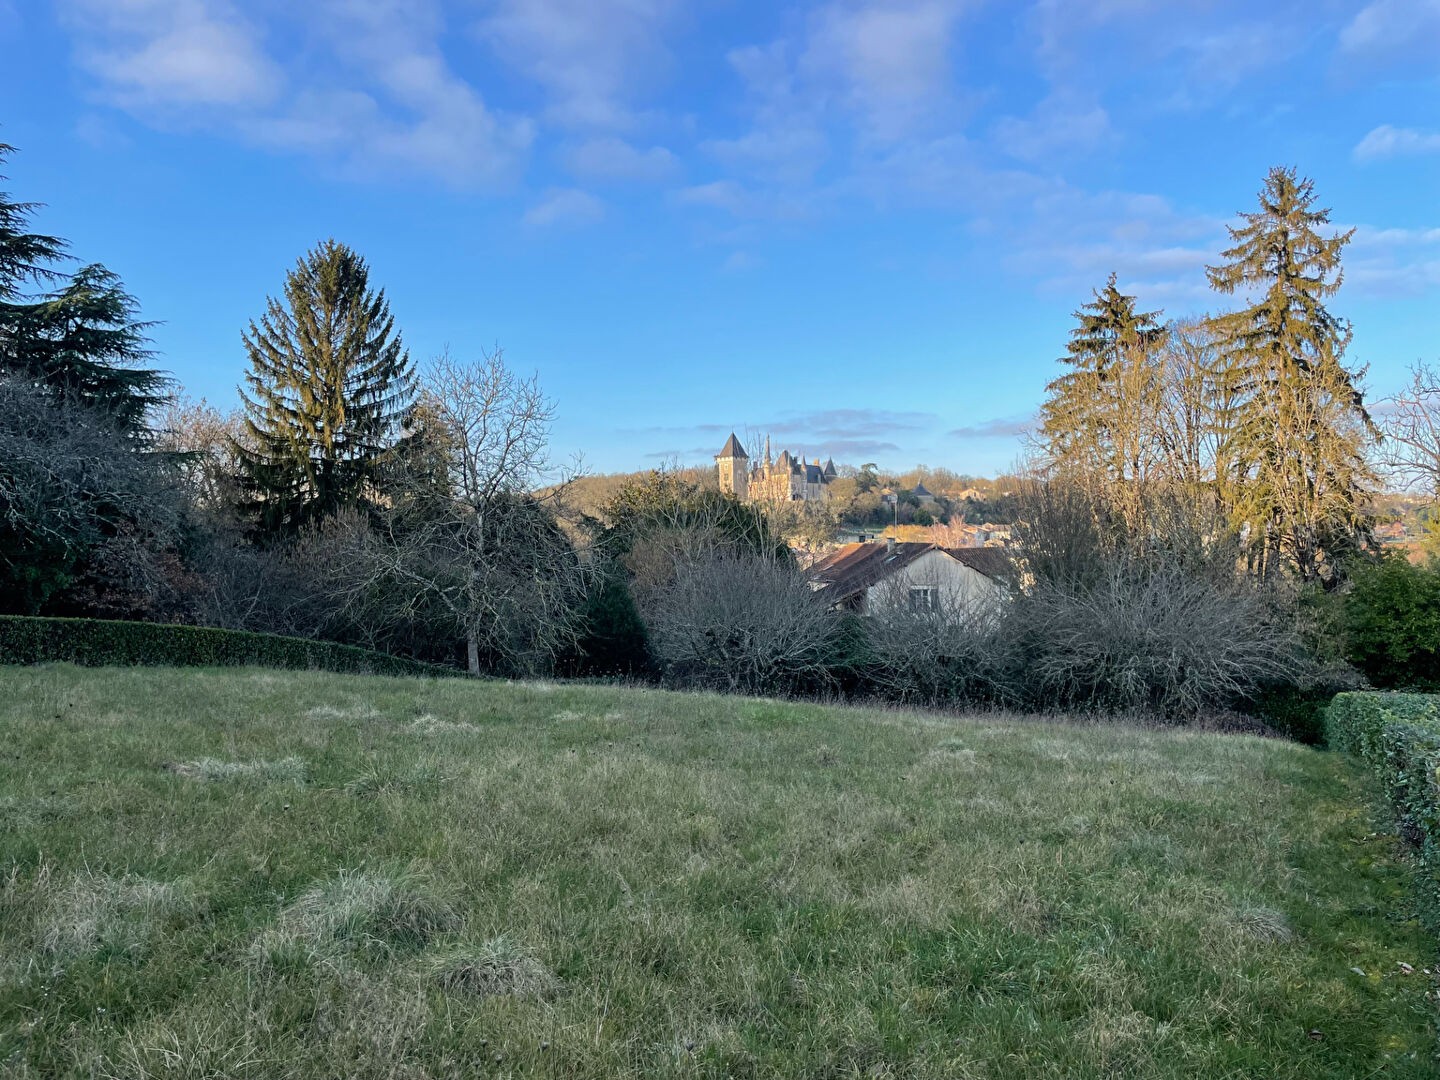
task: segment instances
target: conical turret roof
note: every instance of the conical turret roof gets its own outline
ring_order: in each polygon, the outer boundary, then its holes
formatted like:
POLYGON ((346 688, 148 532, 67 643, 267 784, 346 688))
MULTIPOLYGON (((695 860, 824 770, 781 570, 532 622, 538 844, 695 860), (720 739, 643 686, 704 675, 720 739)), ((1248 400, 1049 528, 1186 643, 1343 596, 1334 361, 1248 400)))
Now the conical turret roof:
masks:
POLYGON ((719 458, 729 458, 744 459, 748 460, 748 455, 734 433, 732 432, 724 446, 717 456, 719 458))

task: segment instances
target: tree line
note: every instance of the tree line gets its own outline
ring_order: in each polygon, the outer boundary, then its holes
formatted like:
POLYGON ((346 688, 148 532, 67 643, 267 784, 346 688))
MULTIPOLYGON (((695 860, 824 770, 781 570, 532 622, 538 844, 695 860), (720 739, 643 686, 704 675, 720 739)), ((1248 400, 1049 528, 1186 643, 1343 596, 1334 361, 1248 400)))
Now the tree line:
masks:
MULTIPOLYGON (((37 207, 0 194, 0 610, 180 622, 330 639, 496 674, 616 675, 743 692, 858 695, 936 704, 1194 714, 1256 705, 1268 694, 1329 688, 1354 676, 1334 628, 1349 619, 1379 655, 1391 656, 1373 614, 1391 601, 1398 578, 1372 575, 1371 602, 1338 612, 1324 597, 1354 591, 1365 579, 1366 501, 1376 479, 1367 457, 1374 427, 1344 356, 1351 330, 1328 311, 1348 234, 1329 235, 1310 182, 1276 169, 1210 276, 1217 290, 1244 294, 1238 311, 1168 325, 1110 280, 1078 314, 1062 374, 1047 390, 1035 475, 1005 481, 1018 545, 1005 603, 982 610, 949 599, 920 611, 897 601, 862 617, 830 609, 805 578, 778 517, 723 495, 704 479, 662 470, 609 487, 599 505, 573 506, 574 471, 550 457, 551 400, 497 350, 416 362, 364 257, 332 239, 303 254, 240 338, 247 364, 236 410, 180 400, 150 352, 138 303, 98 264, 66 273, 67 245, 30 228, 37 207)), ((1438 651, 1416 617, 1406 628, 1412 649, 1438 651)), ((880 483, 874 468, 848 478, 859 493, 880 483)))

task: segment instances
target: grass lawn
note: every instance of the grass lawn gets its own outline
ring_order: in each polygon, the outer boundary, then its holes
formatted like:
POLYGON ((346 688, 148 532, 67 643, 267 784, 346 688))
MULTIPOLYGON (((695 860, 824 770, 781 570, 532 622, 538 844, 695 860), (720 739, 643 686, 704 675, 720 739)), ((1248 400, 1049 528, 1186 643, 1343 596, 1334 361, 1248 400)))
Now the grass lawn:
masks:
POLYGON ((1340 756, 1251 737, 943 717, 623 689, 232 670, 83 669, 0 669, 0 1077, 334 1077, 1417 1077, 1437 1074, 1434 947, 1409 919, 1409 881, 1366 803, 1360 771, 1340 756))

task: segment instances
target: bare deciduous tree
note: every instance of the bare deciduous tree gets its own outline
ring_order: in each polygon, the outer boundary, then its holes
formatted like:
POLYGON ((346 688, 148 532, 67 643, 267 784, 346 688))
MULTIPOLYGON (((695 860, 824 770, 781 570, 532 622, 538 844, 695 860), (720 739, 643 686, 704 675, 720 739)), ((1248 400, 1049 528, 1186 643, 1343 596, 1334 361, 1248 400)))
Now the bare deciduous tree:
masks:
POLYGON ((1411 381, 1402 391, 1378 403, 1376 410, 1382 437, 1378 452, 1379 462, 1394 478, 1407 487, 1422 487, 1433 498, 1440 499, 1440 373, 1429 365, 1418 364, 1411 370, 1411 381))
POLYGON ((343 565, 337 568, 335 590, 349 612, 386 611, 391 619, 414 620, 465 643, 469 671, 477 674, 483 667, 520 672, 543 670, 574 644, 585 568, 556 521, 556 510, 567 486, 552 476, 546 450, 554 410, 535 379, 516 376, 497 351, 472 364, 442 354, 426 373, 406 458, 388 488, 396 494, 374 528, 350 527, 340 541, 343 565))

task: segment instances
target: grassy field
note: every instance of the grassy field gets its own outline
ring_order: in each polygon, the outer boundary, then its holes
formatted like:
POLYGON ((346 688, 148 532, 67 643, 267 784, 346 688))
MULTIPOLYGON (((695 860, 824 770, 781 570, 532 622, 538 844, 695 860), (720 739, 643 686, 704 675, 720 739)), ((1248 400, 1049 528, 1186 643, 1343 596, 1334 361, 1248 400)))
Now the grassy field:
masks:
POLYGON ((0 668, 0 1077, 120 1077, 1371 1077, 1435 1076, 1434 946, 1407 920, 1409 888, 1390 839, 1376 834, 1357 770, 1339 756, 1252 737, 930 716, 595 687, 392 679, 252 670, 92 670, 0 668))

